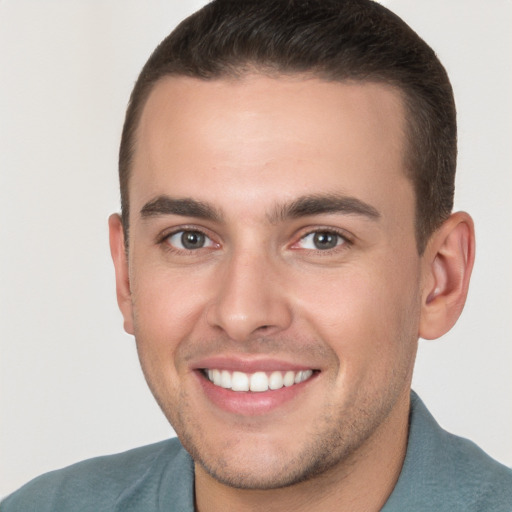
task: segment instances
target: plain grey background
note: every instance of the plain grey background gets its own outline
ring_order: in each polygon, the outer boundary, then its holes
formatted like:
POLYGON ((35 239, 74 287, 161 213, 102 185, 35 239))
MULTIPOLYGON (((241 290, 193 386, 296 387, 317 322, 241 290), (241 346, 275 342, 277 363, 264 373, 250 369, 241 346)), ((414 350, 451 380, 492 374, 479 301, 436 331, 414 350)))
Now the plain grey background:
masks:
MULTIPOLYGON (((172 432, 147 389, 138 365, 133 339, 122 332, 122 321, 115 302, 114 277, 107 242, 107 215, 119 209, 117 182, 117 151, 125 106, 134 80, 150 52, 176 23, 204 2, 188 0, 79 0, 2 0, 0 8, 0 495, 5 495, 37 474, 92 456, 120 451, 168 437, 172 432)), ((447 429, 474 440, 497 459, 512 466, 512 343, 512 190, 511 157, 512 111, 511 98, 512 1, 434 0, 427 2, 388 0, 383 2, 404 18, 436 50, 450 73, 458 104, 460 143, 456 206, 473 214, 477 232, 477 261, 467 306, 458 325, 440 341, 421 341, 414 386, 440 422, 447 429)))

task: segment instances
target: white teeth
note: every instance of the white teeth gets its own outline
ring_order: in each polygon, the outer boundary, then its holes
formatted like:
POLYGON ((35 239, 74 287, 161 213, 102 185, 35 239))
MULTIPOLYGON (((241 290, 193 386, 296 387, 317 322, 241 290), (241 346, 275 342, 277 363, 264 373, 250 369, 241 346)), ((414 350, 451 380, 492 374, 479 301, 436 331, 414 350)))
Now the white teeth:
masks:
POLYGON ((312 376, 312 370, 307 370, 303 371, 298 371, 295 377, 295 384, 297 384, 306 380, 310 377, 312 376))
POLYGON ((221 373, 219 370, 215 369, 214 371, 213 369, 213 376, 212 374, 213 379, 213 383, 218 386, 222 385, 221 384, 221 373))
POLYGON ((283 382, 284 386, 288 387, 292 386, 295 382, 295 373, 293 371, 289 371, 284 374, 283 382))
POLYGON ((313 370, 310 369, 308 370, 303 371, 303 374, 302 381, 304 381, 310 378, 313 374, 313 370))
POLYGON ((232 373, 231 386, 232 391, 249 391, 249 378, 247 374, 240 372, 236 371, 232 373))
POLYGON ((262 371, 256 372, 252 374, 248 374, 238 371, 231 372, 227 370, 207 369, 205 373, 210 381, 217 386, 236 391, 247 392, 245 391, 258 392, 264 392, 269 390, 276 390, 306 381, 313 375, 313 370, 291 371, 282 372, 280 371, 274 371, 269 375, 262 371))
POLYGON ((271 390, 276 390, 282 388, 284 384, 283 381, 283 377, 280 371, 274 371, 270 376, 268 386, 271 390))
POLYGON ((232 380, 230 372, 224 369, 221 373, 221 379, 220 386, 224 388, 229 389, 232 387, 232 380))
POLYGON ((250 378, 250 391, 257 392, 261 392, 268 391, 269 385, 268 379, 267 375, 263 372, 255 372, 250 378))

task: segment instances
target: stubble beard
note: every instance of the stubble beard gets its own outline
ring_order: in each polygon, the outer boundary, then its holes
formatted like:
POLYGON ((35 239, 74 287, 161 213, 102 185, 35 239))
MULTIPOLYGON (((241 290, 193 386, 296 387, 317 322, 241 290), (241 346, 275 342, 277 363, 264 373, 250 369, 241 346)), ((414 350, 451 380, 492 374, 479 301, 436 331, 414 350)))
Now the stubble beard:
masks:
POLYGON ((323 405, 325 413, 309 424, 302 446, 293 446, 293 453, 275 447, 275 453, 268 454, 268 464, 256 463, 245 453, 243 433, 239 434, 243 451, 237 454, 237 443, 226 444, 223 449, 208 445, 208 423, 200 419, 201 411, 195 411, 184 387, 173 397, 165 385, 165 379, 154 378, 159 373, 151 371, 151 361, 145 361, 139 349, 139 356, 145 377, 152 392, 164 414, 176 432, 182 444, 194 461, 212 478, 224 485, 241 490, 265 490, 285 488, 308 481, 319 482, 319 478, 324 477, 329 481, 329 475, 339 481, 352 471, 353 467, 365 453, 370 439, 379 434, 380 428, 390 416, 404 394, 409 392, 415 355, 415 351, 409 352, 404 346, 415 341, 404 335, 401 343, 407 354, 400 355, 400 364, 392 369, 384 391, 370 387, 363 390, 358 389, 340 405, 332 398, 323 405))
MULTIPOLYGON (((341 482, 364 453, 364 447, 372 436, 386 420, 402 394, 403 389, 392 388, 386 397, 358 397, 355 405, 349 409, 324 415, 316 421, 307 436, 308 442, 303 447, 298 447, 294 454, 275 452, 270 458, 271 464, 254 464, 254 460, 246 460, 236 454, 236 445, 220 453, 211 450, 203 440, 208 438, 203 433, 203 427, 186 414, 180 417, 166 413, 182 444, 194 461, 212 478, 224 485, 241 490, 267 490, 284 488, 321 478, 328 480, 330 476, 341 482)), ((164 413, 170 409, 162 407, 164 413)), ((186 400, 186 394, 180 398, 186 400)))

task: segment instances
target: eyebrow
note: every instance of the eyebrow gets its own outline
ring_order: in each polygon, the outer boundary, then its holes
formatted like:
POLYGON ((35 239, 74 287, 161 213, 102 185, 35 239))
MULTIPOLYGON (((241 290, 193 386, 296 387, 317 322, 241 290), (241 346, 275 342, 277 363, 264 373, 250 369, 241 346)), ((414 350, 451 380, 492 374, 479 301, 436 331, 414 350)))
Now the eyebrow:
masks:
POLYGON ((269 217, 270 222, 274 223, 292 218, 298 218, 313 215, 336 213, 359 215, 366 217, 372 220, 378 220, 381 216, 379 211, 374 207, 356 198, 337 194, 315 194, 300 197, 289 203, 276 207, 274 211, 269 217))
POLYGON ((146 203, 142 208, 140 212, 142 218, 147 218, 166 215, 176 215, 214 221, 222 221, 222 216, 218 210, 209 204, 190 198, 175 198, 165 195, 161 195, 146 203))
MULTIPOLYGON (((337 194, 315 194, 300 197, 289 203, 276 206, 272 213, 268 215, 269 222, 273 223, 282 222, 286 220, 314 215, 336 213, 360 215, 376 221, 381 215, 376 208, 356 198, 337 194)), ((223 217, 220 211, 210 204, 190 198, 175 198, 165 195, 161 195, 146 203, 140 211, 142 218, 147 218, 166 215, 176 215, 196 218, 218 222, 222 221, 223 217)))

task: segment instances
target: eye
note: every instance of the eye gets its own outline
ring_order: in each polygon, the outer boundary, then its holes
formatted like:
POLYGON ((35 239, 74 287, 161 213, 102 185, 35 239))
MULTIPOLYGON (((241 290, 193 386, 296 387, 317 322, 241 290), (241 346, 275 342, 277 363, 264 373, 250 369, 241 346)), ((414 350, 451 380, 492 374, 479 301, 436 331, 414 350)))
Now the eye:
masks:
POLYGON ((182 250, 195 250, 214 246, 214 242, 210 238, 200 231, 192 230, 182 230, 172 234, 166 238, 166 242, 174 248, 182 250))
POLYGON ((309 233, 301 238, 297 245, 302 249, 317 250, 329 250, 346 243, 346 240, 339 234, 333 231, 321 230, 323 231, 316 231, 309 233))

